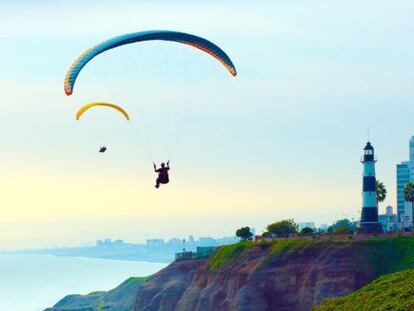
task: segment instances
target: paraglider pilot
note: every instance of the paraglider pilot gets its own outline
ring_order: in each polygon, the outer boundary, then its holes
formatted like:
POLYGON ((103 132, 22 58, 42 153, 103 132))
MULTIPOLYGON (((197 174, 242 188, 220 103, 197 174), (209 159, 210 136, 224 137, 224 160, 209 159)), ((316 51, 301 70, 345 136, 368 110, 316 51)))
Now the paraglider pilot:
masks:
POLYGON ((154 164, 153 162, 154 170, 157 174, 158 172, 158 176, 156 180, 156 185, 154 186, 158 189, 161 183, 162 184, 167 184, 169 181, 169 177, 168 172, 170 168, 169 166, 169 162, 168 160, 167 165, 164 164, 166 163, 161 163, 161 167, 157 169, 155 162, 154 164))

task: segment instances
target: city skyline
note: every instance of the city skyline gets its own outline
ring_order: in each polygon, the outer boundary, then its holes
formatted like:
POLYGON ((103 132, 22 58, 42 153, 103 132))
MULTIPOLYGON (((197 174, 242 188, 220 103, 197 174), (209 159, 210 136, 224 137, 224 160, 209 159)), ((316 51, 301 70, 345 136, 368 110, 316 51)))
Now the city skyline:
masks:
POLYGON ((151 237, 186 236, 189 231, 198 236, 233 235, 236 229, 246 225, 259 229, 276 220, 292 218, 299 222, 330 223, 344 217, 359 219, 361 207, 361 150, 365 144, 367 125, 377 154, 377 178, 387 186, 388 197, 379 207, 382 214, 387 204, 397 207, 395 165, 406 159, 408 138, 414 134, 411 119, 414 95, 411 85, 414 74, 414 61, 410 55, 414 25, 410 12, 414 4, 406 0, 386 1, 332 1, 292 2, 267 0, 256 6, 247 1, 213 1, 197 3, 181 0, 167 8, 161 1, 120 1, 115 5, 105 1, 71 2, 42 0, 35 3, 20 1, 0 3, 1 30, 0 71, 0 127, 3 137, 0 167, 2 172, 0 206, 0 249, 71 245, 110 236, 121 237, 134 243, 151 237), (153 43, 114 51, 90 64, 78 81, 76 94, 66 98, 62 85, 65 72, 73 59, 90 46, 115 35, 149 29, 173 29, 201 35, 221 46, 232 58, 240 75, 233 79, 217 62, 195 50, 175 45, 153 43), (178 115, 180 143, 171 160, 171 183, 155 192, 152 162, 166 161, 170 153, 163 150, 170 141, 168 126, 158 127, 159 117, 166 121, 172 113, 178 115), (74 116, 78 108, 93 100, 113 101, 123 106, 132 117, 129 124, 120 121, 117 116, 100 110, 77 123, 74 116), (109 145, 104 157, 96 151, 100 144, 109 145), (145 148, 148 141, 153 145, 153 159, 145 148), (151 137, 142 143, 146 126, 151 137), (189 88, 190 96, 184 99, 189 88))

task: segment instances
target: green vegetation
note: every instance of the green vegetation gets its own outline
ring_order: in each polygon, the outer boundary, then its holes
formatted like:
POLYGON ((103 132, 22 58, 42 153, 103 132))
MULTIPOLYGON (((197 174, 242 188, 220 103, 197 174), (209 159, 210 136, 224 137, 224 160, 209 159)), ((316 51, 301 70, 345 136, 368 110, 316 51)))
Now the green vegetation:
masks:
POLYGON ((145 281, 149 279, 149 276, 144 276, 146 277, 131 277, 126 280, 123 284, 129 283, 132 282, 141 282, 145 281))
POLYGON ((94 291, 92 292, 86 295, 89 295, 87 296, 101 295, 105 293, 105 291, 94 291))
POLYGON ((93 311, 110 310, 129 310, 133 307, 135 300, 135 295, 138 288, 150 277, 131 277, 117 287, 107 292, 101 291, 96 291, 86 295, 70 295, 64 298, 52 308, 46 309, 46 311, 67 311, 74 310, 72 311, 89 310, 93 311))
MULTIPOLYGON (((409 182, 405 185, 404 190, 404 198, 406 201, 411 202, 412 213, 413 212, 414 214, 414 183, 410 182, 409 182)), ((412 230, 414 231, 414 221, 413 224, 412 230)))
POLYGON ((377 277, 383 274, 391 273, 414 267, 414 237, 397 237, 395 238, 373 238, 366 240, 358 241, 363 245, 364 243, 366 247, 361 247, 361 254, 369 268, 377 277))
MULTIPOLYGON (((270 249, 269 255, 259 264, 261 265, 268 261, 271 257, 278 255, 287 256, 307 247, 309 247, 318 244, 324 244, 331 243, 331 240, 326 240, 292 239, 287 239, 285 240, 274 240, 254 242, 250 241, 242 241, 238 243, 220 247, 216 253, 209 259, 209 267, 211 271, 217 271, 232 261, 241 257, 248 252, 249 249, 253 247, 259 247, 263 249, 270 249)), ((347 243, 350 245, 351 241, 347 243)))
POLYGON ((314 230, 313 229, 308 227, 304 227, 300 232, 300 235, 303 236, 312 236, 314 234, 314 230))
POLYGON ((268 225, 267 228, 268 233, 275 235, 279 237, 286 237, 292 234, 297 233, 298 229, 298 226, 293 219, 287 219, 285 220, 279 221, 268 225))
POLYGON ((349 219, 345 218, 337 221, 331 226, 328 229, 328 233, 333 234, 353 234, 357 229, 354 223, 352 223, 349 219))
POLYGON ((294 239, 290 240, 278 240, 273 244, 272 249, 268 257, 272 257, 276 255, 282 255, 287 256, 301 249, 308 247, 317 243, 316 241, 300 239, 294 239))
POLYGON ((105 310, 106 307, 105 302, 101 301, 99 301, 96 305, 95 307, 97 311, 101 311, 105 310))
POLYGON ((241 255, 253 242, 245 241, 241 241, 241 242, 234 244, 221 247, 216 252, 209 260, 209 267, 211 271, 217 271, 228 263, 241 255))
POLYGON ((242 227, 236 231, 236 236, 242 239, 242 240, 246 240, 250 239, 253 235, 250 230, 250 227, 242 227))
POLYGON ((295 239, 259 241, 261 242, 242 241, 238 243, 226 246, 220 247, 216 253, 209 259, 209 267, 211 271, 216 271, 221 269, 234 260, 240 258, 246 254, 251 247, 259 247, 263 249, 269 249, 268 254, 259 265, 260 267, 275 256, 282 256, 282 258, 286 258, 299 251, 310 248, 319 249, 325 249, 330 248, 343 249, 353 247, 374 277, 378 277, 384 274, 391 273, 414 267, 414 237, 401 237, 385 238, 374 237, 367 239, 360 239, 338 238, 316 240, 314 239, 303 239, 299 238, 295 239))
POLYGON ((405 311, 414 310, 414 270, 410 269, 381 277, 375 281, 359 290, 347 296, 339 298, 326 300, 319 306, 312 309, 314 311, 327 311, 356 310, 383 311, 387 310, 400 311, 405 311))
POLYGON ((377 200, 379 203, 382 202, 386 199, 387 195, 387 191, 383 183, 377 180, 376 179, 376 184, 377 200))

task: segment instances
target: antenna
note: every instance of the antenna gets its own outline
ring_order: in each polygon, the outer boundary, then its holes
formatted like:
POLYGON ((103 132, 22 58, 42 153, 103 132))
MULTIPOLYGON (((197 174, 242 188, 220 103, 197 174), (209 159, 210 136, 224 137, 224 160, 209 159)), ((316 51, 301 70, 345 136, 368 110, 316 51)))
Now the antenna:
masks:
POLYGON ((367 129, 367 140, 369 143, 370 139, 370 129, 368 124, 367 129))

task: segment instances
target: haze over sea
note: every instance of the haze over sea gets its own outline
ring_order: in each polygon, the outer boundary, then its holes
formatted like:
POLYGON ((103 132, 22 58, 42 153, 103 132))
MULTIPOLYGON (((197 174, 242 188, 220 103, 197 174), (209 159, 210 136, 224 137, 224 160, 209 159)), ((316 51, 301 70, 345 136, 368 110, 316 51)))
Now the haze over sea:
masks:
POLYGON ((0 255, 0 310, 21 311, 39 311, 52 306, 63 297, 69 294, 86 294, 94 291, 112 289, 131 276, 146 276, 154 273, 166 266, 166 264, 129 261, 109 260, 71 257, 61 257, 41 255, 0 255))

